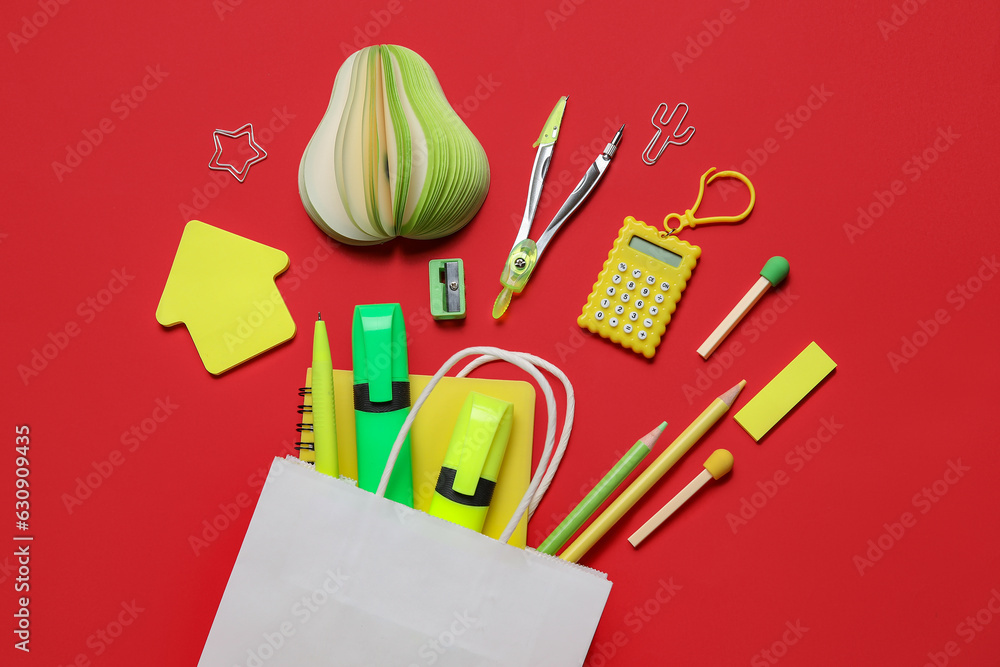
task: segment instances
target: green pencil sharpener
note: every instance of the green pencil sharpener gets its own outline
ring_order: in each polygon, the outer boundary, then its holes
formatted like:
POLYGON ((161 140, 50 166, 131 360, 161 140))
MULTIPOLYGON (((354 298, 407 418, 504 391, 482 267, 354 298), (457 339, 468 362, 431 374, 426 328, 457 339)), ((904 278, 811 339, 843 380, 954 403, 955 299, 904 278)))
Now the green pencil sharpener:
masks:
POLYGON ((436 320, 464 319, 466 315, 466 303, 463 260, 457 258, 434 260, 429 261, 430 305, 432 317, 436 320))

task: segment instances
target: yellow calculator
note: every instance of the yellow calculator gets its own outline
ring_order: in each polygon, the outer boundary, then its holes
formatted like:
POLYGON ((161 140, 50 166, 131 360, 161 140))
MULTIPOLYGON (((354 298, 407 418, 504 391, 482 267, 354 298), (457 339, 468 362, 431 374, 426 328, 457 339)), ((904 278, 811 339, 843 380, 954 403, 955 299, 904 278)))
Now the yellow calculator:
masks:
POLYGON ((624 219, 623 225, 577 321, 580 326, 647 357, 652 358, 701 254, 701 249, 666 232, 650 226, 630 216, 624 219))

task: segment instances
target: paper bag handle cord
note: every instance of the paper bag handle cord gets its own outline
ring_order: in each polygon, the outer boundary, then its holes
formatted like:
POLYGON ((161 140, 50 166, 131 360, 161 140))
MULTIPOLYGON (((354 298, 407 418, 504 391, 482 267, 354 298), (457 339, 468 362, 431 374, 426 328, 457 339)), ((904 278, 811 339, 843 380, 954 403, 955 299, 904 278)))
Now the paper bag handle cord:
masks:
POLYGON ((540 499, 555 473, 569 437, 575 401, 572 386, 561 372, 557 374, 564 383, 567 395, 567 414, 557 456, 552 458, 555 436, 556 415, 555 398, 549 383, 536 368, 535 363, 547 369, 555 369, 551 363, 529 354, 509 351, 490 346, 476 346, 461 350, 448 359, 434 375, 414 403, 410 412, 404 421, 388 457, 381 481, 376 492, 377 496, 384 497, 390 476, 404 441, 419 410, 436 384, 460 359, 473 354, 485 355, 471 362, 461 373, 466 374, 482 363, 499 359, 517 366, 531 375, 538 383, 546 400, 548 414, 545 443, 538 467, 523 497, 499 539, 502 543, 509 540, 525 511, 535 498, 536 492, 540 499), (551 472, 549 462, 551 457, 552 461, 551 472), (541 486, 544 478, 545 486, 541 486))
MULTIPOLYGON (((529 520, 533 517, 538 505, 549 487, 564 455, 571 434, 572 426, 575 415, 575 393, 571 383, 566 375, 555 365, 539 357, 526 353, 518 353, 533 364, 542 368, 558 378, 562 382, 566 396, 566 411, 562 431, 551 460, 538 487, 532 497, 528 509, 529 520)), ((471 362, 457 374, 457 377, 465 377, 472 371, 482 365, 500 359, 492 355, 482 355, 471 362)))

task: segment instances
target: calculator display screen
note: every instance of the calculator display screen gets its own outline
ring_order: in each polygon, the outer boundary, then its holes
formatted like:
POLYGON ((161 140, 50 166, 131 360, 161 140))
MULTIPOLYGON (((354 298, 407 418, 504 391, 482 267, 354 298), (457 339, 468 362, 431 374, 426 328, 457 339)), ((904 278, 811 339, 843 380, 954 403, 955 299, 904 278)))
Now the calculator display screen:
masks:
POLYGON ((683 261, 683 257, 636 235, 633 235, 628 242, 629 247, 639 252, 652 257, 675 268, 679 267, 683 261))

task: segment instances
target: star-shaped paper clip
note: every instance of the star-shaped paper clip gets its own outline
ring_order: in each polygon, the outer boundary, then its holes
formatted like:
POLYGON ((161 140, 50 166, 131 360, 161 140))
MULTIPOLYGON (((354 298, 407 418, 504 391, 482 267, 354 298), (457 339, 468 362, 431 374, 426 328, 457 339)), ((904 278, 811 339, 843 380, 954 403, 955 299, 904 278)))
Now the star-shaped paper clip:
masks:
POLYGON ((255 141, 252 123, 248 123, 232 132, 216 129, 213 134, 215 152, 209 164, 210 169, 229 171, 239 182, 243 182, 251 166, 265 159, 268 155, 261 146, 255 141), (238 139, 243 136, 247 137, 249 148, 256 154, 244 162, 241 168, 237 169, 233 163, 224 162, 220 159, 223 151, 219 136, 223 136, 233 139, 238 139))

